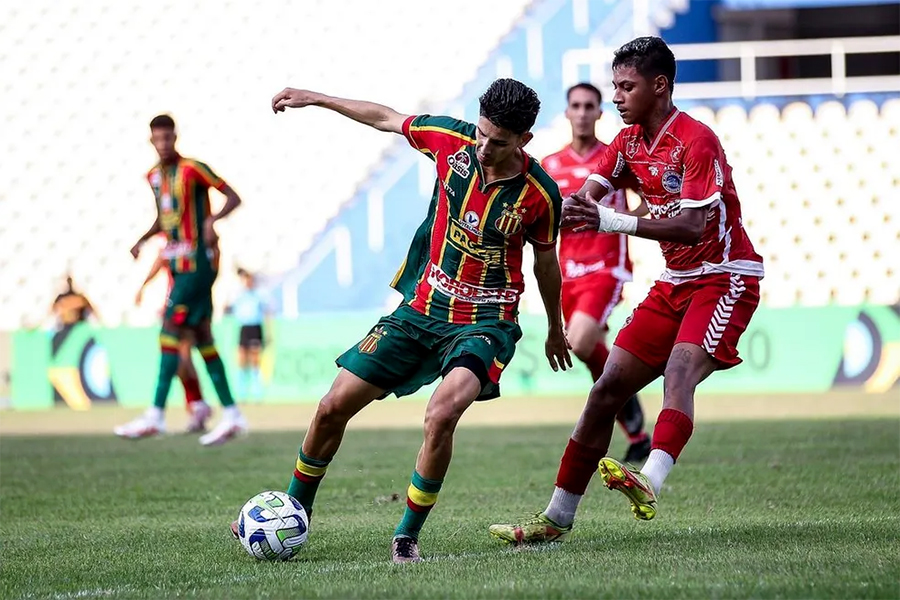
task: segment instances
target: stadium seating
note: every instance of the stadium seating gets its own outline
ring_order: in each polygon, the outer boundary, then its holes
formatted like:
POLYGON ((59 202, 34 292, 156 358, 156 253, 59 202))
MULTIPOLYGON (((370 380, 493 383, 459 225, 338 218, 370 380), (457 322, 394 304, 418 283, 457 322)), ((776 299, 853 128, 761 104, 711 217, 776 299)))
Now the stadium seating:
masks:
POLYGON ((127 250, 153 219, 153 203, 142 174, 156 161, 147 139, 149 118, 160 112, 171 112, 179 125, 181 152, 207 162, 243 196, 246 205, 221 227, 224 267, 217 293, 227 294, 236 264, 276 274, 294 265, 315 234, 366 177, 393 140, 317 110, 275 118, 268 107, 271 96, 286 85, 314 88, 339 95, 362 95, 413 113, 458 95, 493 46, 520 18, 528 0, 488 3, 472 0, 433 4, 426 10, 410 10, 403 0, 335 2, 312 0, 301 2, 174 2, 36 0, 0 8, 0 62, 4 70, 2 116, 5 143, 0 150, 5 185, 0 190, 0 281, 0 329, 41 324, 67 270, 97 306, 106 324, 152 322, 164 296, 164 282, 151 287, 144 309, 132 308, 132 297, 154 257, 148 251, 135 266, 127 250), (357 48, 358 52, 331 52, 334 47, 357 48), (471 26, 473 14, 479 15, 477 29, 471 26))
MULTIPOLYGON (((492 2, 472 0, 430 5, 427 11, 408 11, 404 0, 355 1, 350 19, 346 2, 285 2, 278 11, 260 0, 211 4, 199 1, 146 3, 33 0, 0 10, 0 64, 4 68, 2 118, 6 143, 0 149, 4 185, 0 190, 0 307, 0 330, 41 324, 66 271, 96 304, 105 323, 152 323, 166 291, 163 280, 150 287, 143 308, 132 307, 132 298, 155 254, 151 247, 135 265, 126 251, 153 219, 152 199, 142 175, 156 160, 146 139, 148 118, 169 111, 178 120, 182 153, 205 160, 245 198, 245 206, 222 225, 223 275, 216 290, 220 306, 234 286, 233 266, 240 265, 272 275, 295 272, 298 259, 351 197, 358 204, 373 189, 412 222, 421 217, 411 209, 430 186, 408 181, 393 189, 390 157, 403 150, 396 140, 316 109, 277 117, 267 110, 270 96, 285 85, 307 86, 343 95, 367 96, 411 113, 449 106, 470 114, 473 81, 479 86, 506 66, 513 75, 529 80, 533 71, 524 34, 540 20, 559 35, 543 34, 544 66, 540 89, 559 89, 560 44, 614 43, 630 17, 619 2, 592 3, 586 32, 575 14, 588 4, 563 0, 492 2), (362 48, 357 53, 327 53, 330 47, 362 48), (475 11, 479 17, 477 31, 468 26, 475 11)), ((876 102, 854 97, 843 101, 690 105, 689 111, 718 132, 734 169, 748 228, 768 264, 763 300, 772 306, 898 301, 900 280, 895 258, 900 237, 900 99, 876 102)), ((558 115, 562 98, 548 94, 531 152, 539 157, 555 150, 568 139, 568 123, 558 115)), ((626 290, 628 301, 639 299, 663 266, 654 243, 635 240, 636 282, 626 290)), ((383 285, 402 247, 389 254, 355 253, 357 285, 383 285), (359 268, 360 259, 372 261, 371 268, 359 268)), ((651 13, 664 23, 688 4, 683 0, 654 0, 651 13)), ((621 123, 609 113, 600 123, 600 137, 611 140, 621 123)), ((372 225, 363 214, 346 220, 353 237, 372 225)), ((540 311, 540 303, 526 297, 525 307, 540 311)), ((401 217, 385 212, 385 225, 401 217)), ((317 295, 320 280, 309 281, 317 295)))

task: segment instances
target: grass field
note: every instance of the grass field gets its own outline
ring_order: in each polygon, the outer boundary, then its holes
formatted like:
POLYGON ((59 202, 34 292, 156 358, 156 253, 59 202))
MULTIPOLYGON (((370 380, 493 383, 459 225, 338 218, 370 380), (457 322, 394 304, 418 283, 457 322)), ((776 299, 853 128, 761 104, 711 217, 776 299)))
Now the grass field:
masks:
MULTIPOLYGON (((242 442, 211 449, 200 448, 194 438, 176 437, 130 444, 108 436, 32 437, 4 435, 0 444, 0 542, 2 546, 1 598, 188 597, 218 598, 353 597, 378 598, 600 598, 641 597, 792 598, 900 598, 900 422, 895 418, 701 424, 664 489, 657 519, 648 523, 633 521, 624 499, 595 482, 583 504, 574 534, 566 542, 537 550, 514 551, 487 537, 486 526, 543 509, 570 426, 461 429, 448 481, 420 541, 426 564, 394 566, 387 561, 390 535, 403 510, 402 499, 421 434, 415 429, 350 432, 320 491, 310 539, 297 561, 279 564, 260 563, 248 557, 227 532, 227 525, 246 498, 263 489, 284 489, 300 437, 298 433, 259 433, 242 442)), ((618 436, 615 455, 624 449, 618 436)))

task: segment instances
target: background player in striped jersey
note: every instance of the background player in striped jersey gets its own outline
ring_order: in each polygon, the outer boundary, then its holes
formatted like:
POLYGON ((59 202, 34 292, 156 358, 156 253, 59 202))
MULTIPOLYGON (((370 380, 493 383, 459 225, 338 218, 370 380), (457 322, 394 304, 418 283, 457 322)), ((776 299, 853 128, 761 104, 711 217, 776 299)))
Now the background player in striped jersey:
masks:
POLYGON ((212 172, 205 164, 180 156, 175 149, 176 136, 174 119, 167 115, 159 115, 150 121, 151 141, 160 159, 158 164, 148 172, 147 178, 156 198, 157 216, 153 224, 131 249, 132 256, 137 257, 144 242, 161 232, 165 234, 168 242, 165 249, 173 279, 160 334, 161 358, 154 404, 145 414, 126 424, 115 428, 115 434, 130 440, 153 436, 165 432, 163 414, 170 386, 179 364, 178 343, 186 329, 191 331, 223 407, 223 416, 218 426, 199 439, 202 445, 214 445, 227 441, 248 428, 232 397, 223 363, 216 349, 211 330, 212 304, 212 286, 218 273, 217 236, 213 225, 240 205, 241 199, 227 183, 212 172), (225 205, 214 215, 209 202, 209 188, 215 188, 226 197, 225 205))
POLYGON ((561 280, 556 249, 561 200, 557 185, 524 150, 541 104, 534 91, 516 80, 502 79, 495 81, 480 98, 480 117, 475 125, 447 117, 407 116, 379 104, 335 98, 304 90, 286 89, 273 98, 274 111, 313 105, 323 107, 380 130, 403 135, 411 145, 434 161, 437 177, 427 217, 415 233, 407 258, 392 284, 405 298, 396 311, 381 319, 363 340, 336 359, 341 370, 319 406, 301 447, 288 490, 310 513, 317 488, 340 444, 347 421, 375 399, 409 394, 443 376, 426 409, 423 441, 408 490, 407 507, 391 543, 393 562, 419 562, 418 537, 427 515, 435 503, 451 459, 454 432, 459 419, 473 402, 498 397, 500 374, 512 358, 521 333, 517 322, 518 302, 523 289, 522 258, 526 241, 535 248, 534 272, 548 317, 546 356, 553 370, 571 366, 559 305, 561 280))
POLYGON ((667 268, 619 333, 601 378, 595 383, 563 456, 552 498, 546 510, 522 524, 491 525, 490 533, 512 543, 560 540, 572 529, 576 509, 598 465, 606 486, 624 492, 637 519, 650 520, 656 515, 656 500, 662 485, 693 431, 694 389, 713 372, 740 364, 736 346, 759 302, 759 282, 764 274, 763 264, 742 226, 741 209, 728 163, 718 137, 706 126, 678 110, 671 101, 677 63, 666 42, 654 36, 635 39, 617 50, 613 62, 614 102, 627 126, 599 156, 599 162, 579 193, 565 200, 563 225, 659 240, 667 268), (654 429, 650 457, 638 473, 606 455, 616 414, 629 397, 663 374, 664 378, 663 408, 654 429), (642 220, 595 201, 627 184, 635 177, 652 218, 642 220))
MULTIPOLYGON (((192 359, 193 337, 189 331, 183 331, 179 340, 179 363, 176 374, 184 389, 186 405, 189 416, 186 433, 199 433, 206 431, 206 422, 211 415, 211 408, 203 401, 198 377, 192 359)), ((170 261, 165 257, 164 249, 161 249, 135 296, 135 304, 139 305, 142 303, 144 288, 161 272, 165 272, 168 282, 167 298, 171 292, 173 279, 169 266, 170 261)))
MULTIPOLYGON (((609 313, 621 302, 623 284, 633 279, 626 235, 586 231, 575 232, 570 228, 561 231, 559 255, 563 278, 562 305, 567 337, 574 354, 588 366, 593 382, 600 378, 609 352, 606 342, 609 313)), ((541 164, 559 186, 563 197, 577 192, 585 181, 600 154, 606 147, 595 135, 596 124, 602 114, 602 96, 600 90, 589 83, 579 83, 567 90, 567 108, 565 114, 571 125, 572 141, 559 151, 546 157, 541 164)), ((650 451, 650 438, 644 430, 644 415, 637 396, 632 396, 616 417, 630 441, 624 460, 636 464, 646 459, 650 451)), ((625 189, 607 196, 608 205, 622 212, 628 212, 625 189)), ((630 214, 646 215, 646 207, 642 202, 638 210, 630 214)))

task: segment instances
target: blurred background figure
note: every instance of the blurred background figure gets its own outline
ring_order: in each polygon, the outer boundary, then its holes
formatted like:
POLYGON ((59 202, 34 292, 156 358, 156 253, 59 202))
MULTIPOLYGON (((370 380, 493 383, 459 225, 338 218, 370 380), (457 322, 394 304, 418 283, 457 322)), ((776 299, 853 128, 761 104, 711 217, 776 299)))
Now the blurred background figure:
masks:
POLYGON ((263 392, 263 386, 260 369, 261 355, 265 344, 268 327, 264 327, 264 322, 270 313, 269 305, 265 295, 258 287, 254 274, 242 268, 238 268, 237 273, 241 281, 241 290, 230 305, 226 308, 226 312, 232 314, 239 326, 238 371, 236 392, 238 400, 261 400, 263 392))
POLYGON ((67 274, 64 291, 57 296, 52 304, 50 312, 55 321, 54 330, 63 330, 81 322, 87 321, 91 316, 99 322, 99 315, 85 294, 75 289, 72 276, 67 274))

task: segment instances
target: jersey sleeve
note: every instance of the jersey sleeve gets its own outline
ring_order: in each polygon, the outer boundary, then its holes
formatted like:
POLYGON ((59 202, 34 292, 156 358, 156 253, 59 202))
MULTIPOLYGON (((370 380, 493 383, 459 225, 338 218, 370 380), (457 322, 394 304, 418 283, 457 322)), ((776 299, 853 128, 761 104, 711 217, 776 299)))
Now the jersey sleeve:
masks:
POLYGON ((603 151, 592 173, 588 178, 588 181, 593 181, 602 185, 610 192, 627 187, 627 176, 629 172, 622 149, 623 135, 621 131, 603 151))
POLYGON ((475 143, 475 126, 469 123, 445 116, 433 116, 425 114, 407 118, 403 125, 403 133, 411 146, 434 160, 436 155, 441 151, 452 153, 458 151, 461 145, 470 145, 475 143))
POLYGON ((192 168, 197 178, 203 185, 222 191, 227 186, 226 182, 217 175, 205 164, 200 162, 194 161, 192 164, 192 168))
POLYGON ((686 145, 684 157, 684 171, 680 204, 681 208, 699 208, 711 205, 721 198, 721 191, 724 184, 724 174, 723 169, 724 157, 717 139, 712 135, 703 135, 696 138, 686 145))
POLYGON ((548 177, 545 182, 529 175, 528 181, 537 191, 533 217, 526 229, 526 239, 539 250, 547 250, 555 247, 559 231, 562 201, 558 186, 548 177))

